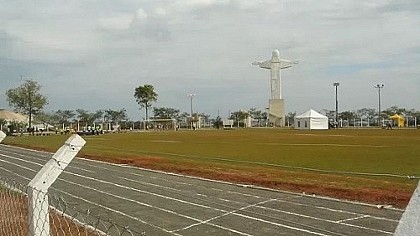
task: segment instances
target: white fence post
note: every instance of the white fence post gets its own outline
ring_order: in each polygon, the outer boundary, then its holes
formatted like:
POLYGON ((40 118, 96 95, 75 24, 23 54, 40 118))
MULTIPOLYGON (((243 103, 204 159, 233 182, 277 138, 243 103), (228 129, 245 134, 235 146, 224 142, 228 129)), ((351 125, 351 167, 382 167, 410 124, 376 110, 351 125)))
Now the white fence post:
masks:
POLYGON ((2 131, 0 129, 0 144, 6 136, 6 134, 2 131))
POLYGON ((420 180, 419 183, 411 198, 407 207, 401 219, 400 220, 394 235, 395 236, 420 235, 420 180))
POLYGON ((50 236, 49 214, 48 189, 55 181, 85 144, 87 142, 78 135, 74 134, 66 140, 65 144, 63 145, 43 167, 30 182, 28 186, 29 214, 29 236, 50 236))

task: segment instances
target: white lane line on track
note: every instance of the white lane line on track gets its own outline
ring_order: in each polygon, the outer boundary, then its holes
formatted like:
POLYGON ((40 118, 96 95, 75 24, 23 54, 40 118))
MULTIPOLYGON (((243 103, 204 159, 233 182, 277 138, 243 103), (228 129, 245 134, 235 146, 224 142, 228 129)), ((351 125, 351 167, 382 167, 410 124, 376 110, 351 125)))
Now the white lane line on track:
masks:
POLYGON ((240 195, 254 198, 259 198, 257 199, 261 198, 260 196, 249 194, 239 192, 231 191, 226 191, 229 193, 240 195))
POLYGON ((255 207, 263 209, 265 210, 279 212, 304 218, 311 219, 319 221, 322 221, 335 224, 343 225, 356 228, 378 232, 388 234, 394 234, 391 232, 385 231, 356 225, 345 223, 344 222, 348 220, 353 220, 365 218, 370 217, 369 215, 364 215, 345 220, 334 221, 332 220, 324 219, 306 215, 282 210, 270 208, 262 206, 257 206, 255 207))
POLYGON ((342 223, 347 221, 351 221, 365 218, 369 217, 369 215, 363 215, 361 216, 352 218, 340 220, 335 222, 339 223, 342 223))
MULTIPOLYGON (((62 190, 52 187, 51 186, 52 189, 70 196, 88 203, 105 209, 122 215, 131 219, 133 219, 139 222, 171 234, 178 236, 183 236, 178 234, 177 234, 165 229, 153 224, 149 223, 138 218, 127 214, 118 210, 99 204, 72 194, 62 190)), ((0 169, 2 169, 10 173, 20 177, 29 181, 32 180, 26 177, 10 171, 0 166, 0 169)), ((35 171, 29 168, 23 167, 25 166, 19 166, 22 168, 35 172, 35 171)))
POLYGON ((177 230, 172 231, 174 232, 178 232, 186 230, 193 227, 198 226, 202 224, 205 224, 209 222, 226 216, 236 212, 239 211, 244 210, 246 209, 257 205, 266 203, 274 200, 275 199, 271 199, 261 202, 246 206, 232 211, 227 212, 223 214, 209 219, 202 222, 201 222, 194 224, 188 226, 177 230))
POLYGON ((136 173, 131 173, 129 174, 134 175, 140 177, 146 177, 144 175, 136 173))
MULTIPOLYGON (((90 173, 97 173, 91 170, 88 170, 84 168, 72 166, 68 166, 67 168, 70 168, 84 171, 90 173)), ((8 153, 13 153, 8 155, 10 155, 15 154, 13 155, 17 155, 21 157, 27 157, 27 155, 17 153, 6 151, 8 153)), ((48 159, 44 159, 35 157, 31 157, 34 159, 41 160, 44 162, 50 160, 48 159)), ((0 154, 0 155, 4 155, 5 154, 0 154)))
MULTIPOLYGON (((73 173, 67 172, 65 171, 66 173, 95 181, 101 182, 107 184, 113 185, 117 187, 123 188, 131 190, 150 194, 156 196, 180 202, 192 205, 206 208, 214 210, 224 212, 228 212, 225 210, 219 209, 199 204, 197 204, 178 199, 165 196, 145 191, 125 186, 113 183, 106 181, 100 180, 93 178, 73 173)), ((250 218, 250 216, 245 215, 236 213, 234 214, 237 215, 241 217, 250 218)), ((349 224, 341 223, 344 225, 351 227, 355 227, 359 228, 359 227, 349 224)), ((13 159, 17 159, 25 162, 29 162, 16 157, 13 159)), ((270 222, 274 225, 279 226, 279 224, 274 222, 270 222)), ((371 230, 376 231, 376 229, 365 228, 367 229, 365 230, 371 230)), ((266 221, 261 219, 262 221, 266 223, 271 221, 266 221)), ((35 163, 39 166, 41 164, 35 163)), ((323 219, 319 220, 325 221, 327 221, 323 219)), ((282 201, 277 199, 276 201, 282 201)), ((253 218, 257 219, 259 218, 251 217, 253 218)), ((16 164, 14 164, 18 166, 20 165, 16 164)), ((104 192, 104 194, 108 194, 106 193, 104 192)), ((74 183, 77 185, 79 184, 74 183)), ((119 196, 114 195, 117 197, 119 196)), ((62 180, 61 177, 60 180, 62 180)), ((352 213, 355 214, 357 213, 352 213)))
MULTIPOLYGON (((329 207, 318 206, 307 204, 292 201, 280 200, 282 199, 277 199, 276 201, 285 203, 290 204, 298 205, 307 207, 320 209, 323 210, 327 210, 327 211, 343 213, 356 215, 360 216, 365 214, 360 213, 347 211, 343 210, 328 208, 329 207)), ((387 221, 395 222, 399 222, 399 220, 389 219, 390 218, 379 217, 371 215, 368 215, 370 218, 387 221)))
MULTIPOLYGON (((158 210, 191 220, 199 222, 202 222, 202 220, 192 217, 188 216, 169 210, 158 207, 145 203, 135 200, 120 196, 110 193, 106 192, 87 186, 70 181, 65 180, 61 178, 58 179, 62 181, 71 184, 98 192, 102 194, 108 195, 115 198, 120 199, 127 201, 147 207, 158 210)), ((211 223, 205 223, 208 225, 212 226, 232 232, 248 236, 249 234, 225 227, 211 223)), ((4 162, 12 164, 31 171, 36 172, 36 171, 26 167, 13 163, 6 161, 4 162)), ((162 227, 149 223, 145 222, 149 225, 154 226, 163 229, 162 227)), ((165 229, 165 232, 168 232, 177 235, 176 233, 165 229)), ((104 209, 113 209, 105 206, 104 209)), ((73 174, 77 176, 84 177, 77 174, 73 174)), ((116 209, 115 212, 119 213, 116 209)), ((130 215, 123 213, 124 214, 128 216, 130 215)), ((146 221, 142 221, 142 223, 144 222, 146 221)))
MULTIPOLYGON (((321 206, 310 205, 291 201, 282 200, 278 199, 277 201, 310 207, 314 207, 320 209, 326 210, 334 212, 338 212, 351 214, 360 215, 360 213, 354 212, 345 211, 321 206)), ((337 199, 333 199, 320 197, 315 197, 315 199, 320 198, 320 199, 336 201, 365 206, 373 206, 374 205, 359 203, 355 203, 346 201, 342 201, 337 199)), ((387 218, 374 216, 370 215, 370 218, 395 222, 399 222, 399 220, 389 219, 387 218)), ((101 161, 84 159, 78 159, 80 160, 84 160, 88 162, 97 162, 103 164, 114 165, 111 163, 106 163, 101 161)), ((158 171, 156 172, 159 173, 173 175, 183 177, 189 177, 187 176, 181 175, 164 172, 158 171)), ((109 170, 109 168, 104 167, 100 167, 93 165, 89 164, 85 164, 87 165, 94 168, 100 168, 105 170, 109 170)), ((219 183, 221 181, 214 181, 206 179, 198 178, 199 180, 203 179, 202 180, 219 183)), ((215 188, 210 188, 216 191, 222 192, 223 190, 215 188)), ((17 154, 21 156, 29 157, 30 158, 34 158, 34 157, 23 155, 16 153, 17 154)), ((133 173, 130 174, 142 176, 144 176, 139 174, 133 173)), ((111 170, 120 173, 121 173, 121 171, 113 170, 111 170)), ((236 193, 241 194, 240 192, 235 192, 231 191, 232 193, 236 193)), ((253 195, 249 195, 253 197, 257 197, 259 196, 253 195)), ((182 182, 173 181, 176 183, 181 183, 182 185, 182 182)), ((303 195, 296 195, 300 197, 305 196, 303 195)), ((46 152, 39 151, 35 151, 38 152, 44 153, 46 152)), ((31 150, 20 148, 27 151, 31 150)), ((151 170, 144 169, 145 171, 149 171, 151 170)), ((225 183, 224 181, 220 183, 225 183)), ((231 184, 227 182, 226 183, 227 184, 231 184)), ((135 168, 133 167, 128 167, 131 168, 135 168)), ((141 167, 140 170, 143 170, 141 167)), ((397 211, 400 209, 396 209, 397 211)))
POLYGON ((117 177, 119 178, 130 182, 137 183, 144 185, 148 185, 159 188, 166 189, 178 192, 182 192, 181 190, 169 187, 167 187, 151 183, 142 181, 135 180, 123 177, 117 177))

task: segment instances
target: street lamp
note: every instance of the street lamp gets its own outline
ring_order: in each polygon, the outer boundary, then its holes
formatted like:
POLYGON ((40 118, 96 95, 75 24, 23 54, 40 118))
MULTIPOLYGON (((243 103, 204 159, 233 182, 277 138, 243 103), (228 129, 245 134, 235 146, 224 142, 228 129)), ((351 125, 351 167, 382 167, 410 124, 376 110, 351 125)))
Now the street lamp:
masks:
POLYGON ((373 87, 377 89, 378 89, 378 126, 381 126, 380 122, 381 114, 381 89, 385 86, 382 84, 378 84, 373 87))
POLYGON ((187 95, 190 99, 190 108, 191 124, 191 130, 193 127, 193 98, 197 95, 195 94, 191 93, 187 95))
POLYGON ((337 82, 335 82, 336 83, 333 83, 334 88, 335 86, 335 123, 337 126, 338 128, 338 86, 341 84, 337 82))

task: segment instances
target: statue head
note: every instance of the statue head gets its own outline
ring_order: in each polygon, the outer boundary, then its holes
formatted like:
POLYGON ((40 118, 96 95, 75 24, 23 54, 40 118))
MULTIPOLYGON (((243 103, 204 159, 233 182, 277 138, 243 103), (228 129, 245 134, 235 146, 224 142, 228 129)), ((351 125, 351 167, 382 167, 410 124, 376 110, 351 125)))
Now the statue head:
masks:
POLYGON ((277 63, 281 61, 280 60, 279 52, 277 49, 273 51, 272 54, 272 60, 270 61, 275 62, 277 63))

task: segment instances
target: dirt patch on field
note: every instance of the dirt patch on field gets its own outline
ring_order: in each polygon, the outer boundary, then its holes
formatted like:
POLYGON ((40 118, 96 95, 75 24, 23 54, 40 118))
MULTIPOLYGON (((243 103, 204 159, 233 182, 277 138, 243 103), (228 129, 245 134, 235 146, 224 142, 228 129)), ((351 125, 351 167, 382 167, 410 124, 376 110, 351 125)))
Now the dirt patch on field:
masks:
POLYGON ((207 165, 190 161, 185 161, 179 162, 164 158, 152 156, 137 157, 120 159, 120 158, 104 158, 88 155, 83 155, 85 158, 110 162, 120 164, 125 164, 150 169, 206 178, 211 179, 243 184, 253 185, 276 189, 308 194, 309 195, 318 195, 382 205, 392 205, 399 208, 404 208, 408 203, 413 193, 408 190, 403 190, 391 182, 353 177, 328 174, 324 174, 295 171, 290 171, 273 168, 259 168, 243 166, 234 167, 221 164, 215 164, 207 165), (359 184, 362 181, 377 181, 381 182, 377 188, 365 187, 359 184))

